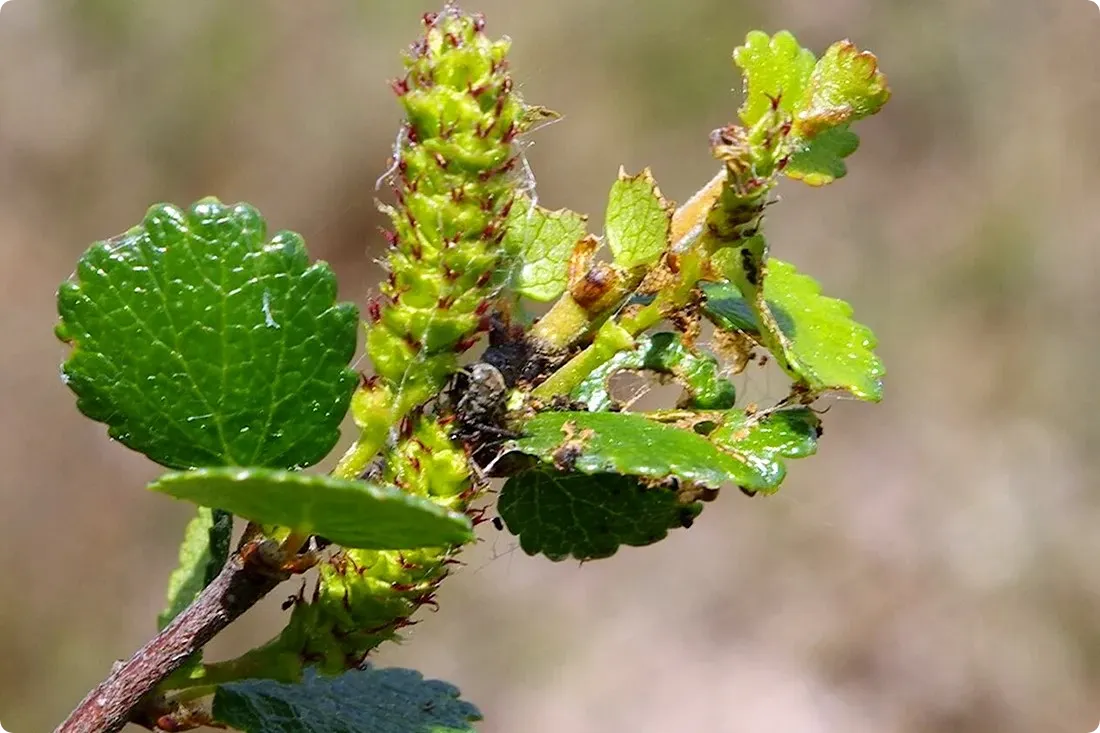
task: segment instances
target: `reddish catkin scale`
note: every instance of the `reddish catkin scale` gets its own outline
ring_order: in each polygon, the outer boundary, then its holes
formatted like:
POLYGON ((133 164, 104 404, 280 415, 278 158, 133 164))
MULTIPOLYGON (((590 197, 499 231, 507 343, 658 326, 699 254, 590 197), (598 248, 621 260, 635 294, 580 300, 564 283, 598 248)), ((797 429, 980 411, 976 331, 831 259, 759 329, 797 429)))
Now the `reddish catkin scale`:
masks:
POLYGON ((454 349, 455 353, 464 353, 477 344, 479 339, 475 336, 466 337, 455 344, 454 349))

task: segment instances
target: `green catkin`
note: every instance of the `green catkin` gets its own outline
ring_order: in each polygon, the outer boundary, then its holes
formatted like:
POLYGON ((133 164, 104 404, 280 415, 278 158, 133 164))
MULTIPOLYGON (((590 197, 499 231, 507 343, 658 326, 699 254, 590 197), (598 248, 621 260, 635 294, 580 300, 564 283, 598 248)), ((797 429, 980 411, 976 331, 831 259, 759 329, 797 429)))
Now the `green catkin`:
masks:
MULTIPOLYGON (((382 472, 375 479, 428 498, 452 511, 472 513, 468 505, 477 494, 465 450, 452 440, 445 423, 419 409, 439 394, 458 367, 458 355, 474 343, 499 282, 493 275, 508 266, 500 243, 516 189, 514 140, 546 111, 525 105, 513 90, 506 62, 508 40, 490 40, 483 32, 483 20, 449 5, 441 13, 424 15, 425 35, 405 54, 406 76, 393 84, 406 114, 392 172, 397 204, 383 208, 392 222, 387 261, 390 273, 380 299, 369 305, 367 351, 376 373, 354 394, 350 411, 361 433, 332 474, 357 479, 373 464, 382 472)), ((332 674, 357 666, 377 645, 394 638, 421 606, 430 604, 459 547, 391 551, 339 550, 321 564, 315 588, 292 599, 293 612, 285 630, 268 644, 232 661, 207 665, 192 685, 256 675, 297 680, 307 665, 332 674)))
POLYGON ((393 172, 398 205, 384 208, 391 221, 388 282, 383 286, 384 301, 372 313, 366 348, 377 373, 395 395, 394 414, 402 415, 436 395, 457 367, 458 354, 470 346, 493 295, 493 273, 504 266, 501 242, 514 195, 515 137, 530 127, 531 111, 513 91, 506 63, 508 40, 489 40, 482 31, 483 21, 449 7, 440 14, 426 16, 427 33, 406 55, 407 76, 393 84, 406 114, 393 172))
MULTIPOLYGON (((337 553, 320 567, 321 576, 311 599, 300 598, 279 647, 292 650, 305 663, 315 665, 323 672, 336 673, 359 664, 364 656, 383 642, 397 638, 399 630, 410 623, 410 617, 423 605, 432 604, 436 588, 445 577, 458 547, 393 551, 345 550, 337 553)), ((432 418, 418 418, 413 425, 412 435, 389 452, 383 479, 456 511, 464 511, 473 495, 465 452, 453 445, 446 429, 432 418)))
MULTIPOLYGON (((392 223, 388 261, 390 272, 381 303, 370 308, 367 350, 378 375, 362 387, 351 408, 367 448, 359 452, 358 465, 382 448, 382 481, 464 513, 477 492, 464 450, 450 438, 449 429, 436 418, 417 409, 437 395, 458 367, 458 355, 473 343, 495 292, 494 274, 507 265, 500 245, 516 188, 514 140, 543 112, 526 106, 514 92, 505 59, 510 42, 486 38, 481 18, 451 8, 425 16, 426 33, 406 56, 406 77, 393 85, 407 114, 393 170, 398 205, 384 208, 392 223), (397 436, 388 436, 387 425, 400 425, 397 436)), ((297 600, 290 623, 276 646, 325 672, 335 673, 356 665, 381 642, 394 639, 421 605, 430 604, 459 547, 404 551, 341 550, 323 565, 315 593, 297 600)))

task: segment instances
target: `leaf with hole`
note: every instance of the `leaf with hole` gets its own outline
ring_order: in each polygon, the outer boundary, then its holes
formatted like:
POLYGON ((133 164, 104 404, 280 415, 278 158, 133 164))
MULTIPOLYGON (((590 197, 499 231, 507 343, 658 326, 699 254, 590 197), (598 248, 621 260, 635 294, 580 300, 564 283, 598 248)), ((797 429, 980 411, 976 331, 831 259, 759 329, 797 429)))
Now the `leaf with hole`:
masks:
POLYGON ((150 489, 205 506, 225 510, 259 524, 286 527, 302 535, 317 534, 345 547, 382 550, 448 546, 473 540, 471 521, 463 515, 445 510, 428 499, 406 493, 392 487, 331 477, 268 469, 210 468, 164 475, 149 485, 150 489))
POLYGON ((698 501, 682 501, 674 489, 647 486, 636 478, 613 474, 589 475, 559 472, 548 468, 536 468, 511 477, 502 488, 498 504, 498 510, 509 531, 518 536, 523 550, 529 555, 542 554, 556 562, 571 556, 581 561, 610 557, 622 546, 644 546, 666 538, 669 529, 690 526, 703 507, 698 501))
POLYGON ((623 371, 646 371, 674 376, 684 387, 685 393, 681 403, 686 407, 697 409, 726 409, 732 407, 736 399, 736 392, 732 382, 720 376, 721 366, 713 356, 685 346, 679 334, 670 332, 662 332, 647 336, 638 337, 636 349, 619 352, 609 361, 592 372, 569 396, 584 403, 591 412, 608 411, 615 403, 608 384, 615 375, 623 371))
POLYGON ((474 733, 471 722, 482 719, 476 706, 460 699, 458 688, 437 680, 426 680, 414 670, 396 668, 384 669, 367 668, 349 671, 334 677, 322 676, 312 670, 307 670, 302 683, 290 684, 264 680, 250 680, 221 685, 214 696, 213 715, 215 719, 245 733, 420 733, 474 733))
POLYGON ((90 418, 107 424, 112 437, 170 468, 235 465, 293 468, 315 464, 335 445, 357 375, 348 366, 357 342, 357 310, 349 304, 337 304, 335 277, 325 263, 310 264, 300 236, 284 231, 267 240, 265 222, 257 210, 245 204, 226 206, 214 199, 204 199, 185 212, 171 205, 152 206, 141 225, 116 238, 93 245, 80 259, 75 277, 60 287, 58 336, 74 347, 63 367, 63 378, 76 394, 79 409, 90 418))

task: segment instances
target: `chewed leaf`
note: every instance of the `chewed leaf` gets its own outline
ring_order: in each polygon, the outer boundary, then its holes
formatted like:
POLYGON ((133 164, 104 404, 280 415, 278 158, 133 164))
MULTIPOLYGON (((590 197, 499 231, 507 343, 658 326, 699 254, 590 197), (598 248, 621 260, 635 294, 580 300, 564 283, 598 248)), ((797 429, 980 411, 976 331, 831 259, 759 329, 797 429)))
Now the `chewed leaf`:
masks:
POLYGON ((513 204, 507 223, 502 245, 514 263, 510 286, 518 293, 533 300, 547 302, 559 297, 564 291, 568 280, 568 264, 574 246, 586 233, 586 216, 564 209, 551 211, 536 205, 526 197, 518 196, 513 204))
POLYGON ((637 348, 619 352, 609 361, 594 371, 571 393, 571 397, 584 402, 590 412, 606 411, 616 403, 610 392, 609 381, 616 373, 626 370, 642 370, 675 376, 687 392, 682 401, 684 406, 696 409, 728 409, 736 402, 736 392, 732 383, 720 375, 721 366, 713 356, 699 352, 684 345, 678 333, 662 332, 637 338, 637 348))
POLYGON ((212 468, 164 475, 150 485, 150 489, 204 506, 222 509, 257 523, 287 527, 301 534, 318 534, 344 547, 381 550, 441 547, 467 542, 473 538, 470 520, 463 515, 448 511, 428 500, 391 487, 318 475, 264 469, 212 468))
POLYGON ((811 139, 802 139, 798 141, 800 145, 792 155, 784 172, 787 177, 798 180, 812 186, 819 186, 827 184, 846 175, 847 167, 843 160, 858 149, 859 139, 857 135, 849 130, 846 124, 823 131, 811 139))
POLYGON ((417 671, 397 668, 385 669, 365 668, 346 672, 336 677, 322 676, 312 670, 307 671, 302 683, 288 684, 265 680, 250 680, 221 685, 214 696, 213 718, 245 733, 350 733, 354 732, 387 733, 475 733, 470 722, 482 719, 476 706, 460 699, 458 688, 438 680, 425 680, 417 671))
POLYGON ((317 463, 335 445, 357 375, 348 366, 357 342, 357 310, 349 304, 337 304, 335 277, 325 263, 310 265, 301 237, 285 231, 267 240, 265 220, 247 204, 228 206, 207 198, 185 212, 169 204, 151 207, 142 225, 114 239, 95 244, 81 257, 75 278, 58 290, 59 336, 74 347, 63 367, 64 379, 77 396, 77 407, 92 419, 108 424, 110 436, 170 468, 242 464, 290 469, 317 463))
POLYGON ((746 298, 731 285, 709 285, 704 288, 708 298, 705 312, 720 325, 743 323, 746 310, 751 312, 757 334, 777 358, 778 362, 790 376, 813 392, 836 390, 846 391, 863 400, 881 401, 884 366, 873 350, 877 342, 872 330, 852 319, 852 309, 849 303, 822 295, 819 284, 786 262, 772 258, 767 261, 767 273, 763 282, 762 297, 746 298))
POLYGON ((612 556, 620 546, 643 546, 662 540, 670 529, 690 526, 701 510, 701 503, 693 501, 682 502, 674 489, 647 487, 635 478, 613 474, 588 475, 558 472, 545 468, 537 468, 510 478, 501 490, 498 509, 509 531, 518 536, 523 550, 529 555, 542 554, 555 562, 571 556, 582 561, 612 556))
POLYGON ((637 176, 628 176, 622 169, 610 192, 605 221, 605 235, 616 264, 625 269, 654 264, 669 244, 673 207, 662 195, 650 171, 647 169, 637 176))
POLYGON ((803 99, 806 86, 814 69, 815 57, 812 52, 801 47, 791 32, 781 31, 770 37, 761 31, 753 31, 748 34, 744 45, 737 48, 734 53, 735 64, 742 69, 744 81, 744 99, 738 115, 746 127, 751 127, 762 118, 772 105, 772 99, 779 99, 780 109, 791 114, 803 99))
POLYGON ((767 489, 770 479, 742 456, 725 452, 691 429, 655 421, 638 414, 622 413, 548 412, 538 414, 523 426, 524 437, 507 444, 510 449, 538 457, 561 471, 575 471, 586 474, 614 473, 654 480, 673 478, 715 488, 729 482, 754 490, 767 489))
POLYGON ((816 452, 818 439, 821 433, 820 420, 811 409, 798 407, 781 409, 761 415, 747 415, 743 412, 729 411, 720 425, 707 436, 709 440, 723 449, 739 456, 756 467, 760 475, 765 478, 765 488, 755 489, 770 493, 776 490, 787 474, 783 458, 804 458, 816 452))
POLYGON ((163 629, 185 608, 189 605, 220 571, 227 561, 232 530, 232 515, 223 511, 200 507, 196 516, 188 525, 179 552, 179 565, 172 573, 169 580, 167 595, 168 604, 158 617, 157 629, 163 629))
POLYGON ((885 75, 878 69, 877 58, 870 52, 860 50, 848 40, 834 43, 817 62, 796 113, 795 131, 800 137, 810 138, 827 129, 852 122, 874 114, 888 101, 890 94, 885 75))

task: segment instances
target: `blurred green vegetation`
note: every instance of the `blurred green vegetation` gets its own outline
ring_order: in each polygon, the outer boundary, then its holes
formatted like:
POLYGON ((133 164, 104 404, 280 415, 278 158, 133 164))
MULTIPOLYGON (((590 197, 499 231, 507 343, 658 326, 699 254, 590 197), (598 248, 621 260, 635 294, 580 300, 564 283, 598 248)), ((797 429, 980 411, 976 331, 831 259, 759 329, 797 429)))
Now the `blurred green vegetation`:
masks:
MULTIPOLYGON (((599 214, 618 167, 652 166, 666 196, 682 201, 713 172, 706 135, 735 116, 739 83, 728 56, 750 28, 788 29, 816 51, 844 36, 878 54, 895 93, 883 114, 863 124, 848 178, 820 191, 785 183, 769 224, 774 252, 820 280, 878 332, 889 371, 883 405, 833 404, 819 455, 796 466, 780 494, 763 500, 727 493, 688 532, 581 567, 522 556, 512 539, 491 530, 440 594, 441 609, 380 657, 455 683, 486 712, 486 732, 687 730, 1012 733, 1092 730, 1100 712, 1100 574, 1091 564, 1100 549, 1099 401, 1090 381, 1100 368, 1096 189, 1100 150, 1091 122, 1100 114, 1100 14, 1087 0, 1029 4, 968 0, 747 0, 486 2, 489 31, 514 38, 514 72, 527 99, 562 112, 567 119, 536 134, 528 151, 543 204, 599 214)), ((157 470, 79 415, 55 371, 65 349, 53 337, 54 291, 88 243, 134 225, 154 200, 185 204, 207 194, 257 204, 275 228, 293 228, 338 271, 343 297, 363 303, 379 277, 375 179, 383 170, 400 115, 387 86, 427 7, 394 0, 229 3, 222 0, 12 0, 0 15, 0 429, 0 551, 0 721, 17 733, 50 729, 109 668, 150 636, 189 508, 142 490, 157 470)), ((214 651, 224 653, 271 636, 282 618, 276 597, 214 651)))

